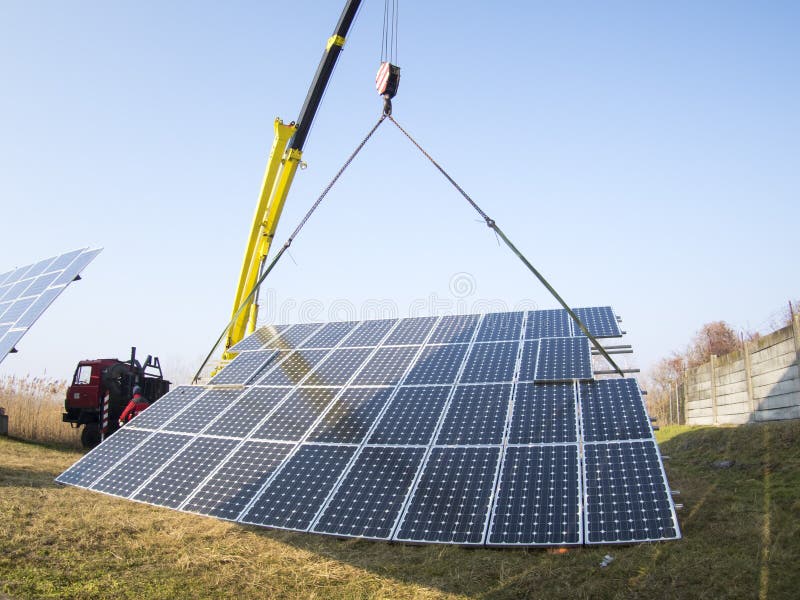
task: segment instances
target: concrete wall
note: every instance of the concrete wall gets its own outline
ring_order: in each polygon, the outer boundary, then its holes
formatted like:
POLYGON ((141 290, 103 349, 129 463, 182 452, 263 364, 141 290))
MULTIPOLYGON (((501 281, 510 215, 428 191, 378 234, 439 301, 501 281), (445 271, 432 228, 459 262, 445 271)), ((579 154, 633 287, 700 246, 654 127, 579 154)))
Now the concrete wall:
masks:
POLYGON ((720 357, 712 356, 710 362, 687 371, 681 390, 684 403, 685 423, 692 425, 707 425, 740 424, 748 422, 800 418, 800 315, 795 315, 792 325, 772 333, 753 342, 746 342, 741 350, 720 357))

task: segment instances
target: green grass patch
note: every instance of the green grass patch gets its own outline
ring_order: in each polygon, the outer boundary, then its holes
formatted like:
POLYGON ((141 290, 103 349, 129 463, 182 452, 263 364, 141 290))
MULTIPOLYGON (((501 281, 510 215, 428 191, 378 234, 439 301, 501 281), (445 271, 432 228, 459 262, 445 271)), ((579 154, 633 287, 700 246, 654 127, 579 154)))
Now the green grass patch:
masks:
POLYGON ((53 478, 80 457, 80 452, 46 447, 0 438, 0 515, 5 533, 0 539, 0 593, 19 598, 533 598, 666 598, 689 597, 730 598, 794 598, 799 588, 800 530, 800 421, 727 428, 666 427, 658 432, 672 487, 681 491, 677 500, 686 506, 679 515, 685 539, 675 542, 639 545, 572 548, 562 554, 536 549, 469 549, 446 546, 408 546, 251 528, 122 500, 53 483, 53 478), (605 553, 615 559, 606 569, 599 566, 605 553), (730 468, 715 468, 714 461, 734 460, 730 468))

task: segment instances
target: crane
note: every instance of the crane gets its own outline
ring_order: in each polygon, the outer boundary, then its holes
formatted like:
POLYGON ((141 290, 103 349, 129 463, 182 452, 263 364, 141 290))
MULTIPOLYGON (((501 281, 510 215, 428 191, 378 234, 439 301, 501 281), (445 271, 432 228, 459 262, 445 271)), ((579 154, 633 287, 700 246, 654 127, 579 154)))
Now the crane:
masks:
MULTIPOLYGON (((255 330, 258 313, 258 296, 251 294, 269 252, 282 211, 297 169, 301 165, 304 146, 320 103, 362 0, 347 0, 334 31, 328 40, 297 121, 286 124, 277 117, 274 122, 274 137, 250 231, 234 299, 231 321, 227 331, 223 360, 229 360, 235 356, 228 350, 255 330)), ((396 92, 396 86, 388 92, 396 92)))

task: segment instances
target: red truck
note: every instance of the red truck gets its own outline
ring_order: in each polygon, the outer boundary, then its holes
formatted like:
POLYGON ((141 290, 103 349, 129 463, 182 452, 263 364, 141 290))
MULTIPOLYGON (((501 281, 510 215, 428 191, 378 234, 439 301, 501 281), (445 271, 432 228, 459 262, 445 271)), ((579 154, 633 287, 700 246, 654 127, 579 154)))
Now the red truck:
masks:
POLYGON ((78 362, 72 382, 67 391, 65 401, 65 411, 61 419, 75 427, 83 427, 81 434, 81 441, 84 448, 92 448, 101 441, 101 435, 108 436, 118 429, 118 418, 131 398, 134 385, 141 386, 143 395, 150 403, 154 402, 169 391, 171 382, 164 378, 158 357, 148 355, 143 365, 136 358, 136 348, 133 347, 129 361, 121 361, 115 358, 84 360, 78 362), (104 419, 104 400, 108 396, 108 405, 104 419))

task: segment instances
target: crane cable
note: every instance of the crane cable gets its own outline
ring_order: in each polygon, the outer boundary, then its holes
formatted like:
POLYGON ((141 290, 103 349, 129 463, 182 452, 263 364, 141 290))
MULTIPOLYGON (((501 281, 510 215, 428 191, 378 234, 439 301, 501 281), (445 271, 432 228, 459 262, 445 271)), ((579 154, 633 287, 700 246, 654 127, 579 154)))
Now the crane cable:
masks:
POLYGON ((269 264, 265 268, 248 295, 241 304, 219 336, 193 378, 192 382, 197 383, 203 370, 229 329, 236 321, 244 310, 256 296, 261 285, 287 250, 326 196, 344 172, 363 148, 378 128, 387 118, 387 114, 382 114, 376 123, 352 153, 315 201, 269 264))
POLYGON ((491 217, 482 209, 424 148, 389 114, 388 119, 401 131, 459 192, 483 219, 488 227, 493 230, 506 245, 523 263, 527 267, 562 306, 584 334, 589 338, 596 349, 609 363, 621 377, 625 377, 624 372, 611 357, 606 350, 590 332, 584 323, 568 305, 553 287, 510 240, 491 217))
POLYGON ((398 33, 399 11, 399 0, 384 0, 384 8, 383 25, 381 45, 381 62, 387 62, 397 64, 398 33))

